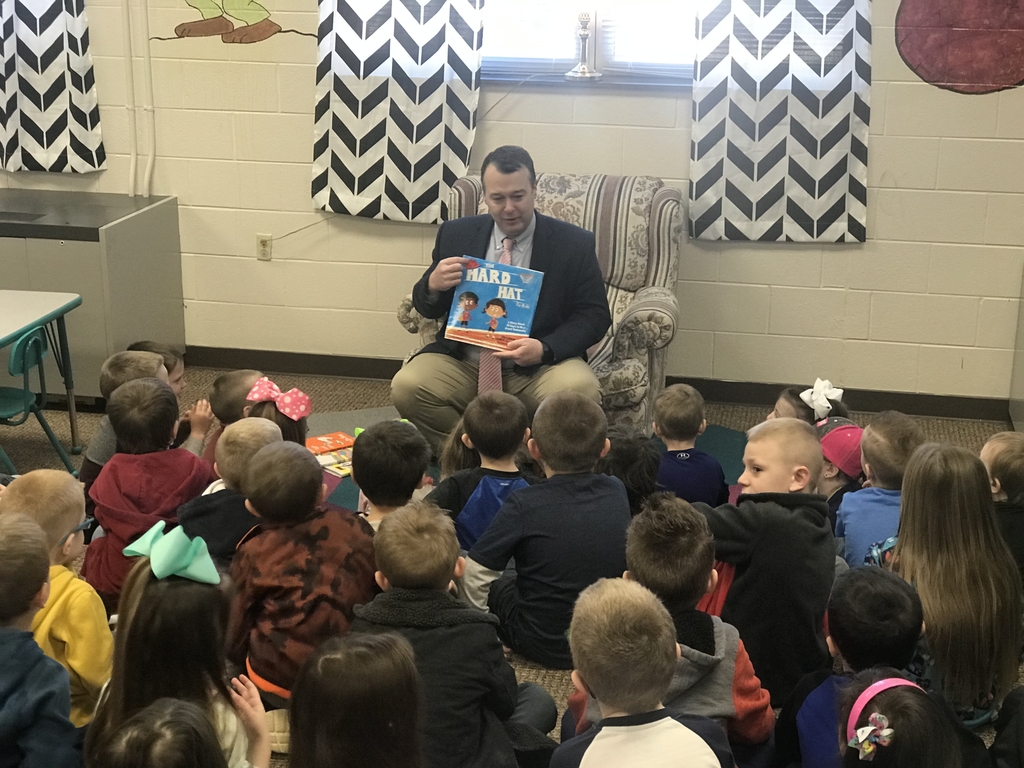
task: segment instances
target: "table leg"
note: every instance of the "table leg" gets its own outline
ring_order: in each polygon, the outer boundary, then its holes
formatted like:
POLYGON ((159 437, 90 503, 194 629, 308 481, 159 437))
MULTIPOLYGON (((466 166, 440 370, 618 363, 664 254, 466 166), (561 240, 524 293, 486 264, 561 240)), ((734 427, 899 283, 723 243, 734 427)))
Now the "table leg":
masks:
POLYGON ((74 396, 74 387, 71 360, 66 330, 65 317, 62 315, 56 319, 60 354, 58 362, 64 380, 67 396, 72 448, 72 453, 77 454, 81 453, 82 447, 79 440, 76 406, 74 396))

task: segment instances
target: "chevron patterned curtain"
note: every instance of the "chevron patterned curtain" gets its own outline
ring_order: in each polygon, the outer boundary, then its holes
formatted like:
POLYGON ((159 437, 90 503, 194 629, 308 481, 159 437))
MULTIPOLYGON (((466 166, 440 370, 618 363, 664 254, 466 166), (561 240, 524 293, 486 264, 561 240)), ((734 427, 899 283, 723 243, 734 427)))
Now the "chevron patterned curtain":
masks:
POLYGON ((84 0, 0 0, 0 168, 7 171, 39 171, 83 173, 105 168, 105 153, 102 140, 84 0))
POLYGON ((312 195, 318 207, 328 211, 388 220, 439 222, 445 214, 451 184, 466 173, 476 127, 481 56, 483 0, 341 0, 320 0, 319 53, 312 195))
POLYGON ((865 240, 870 70, 870 0, 700 0, 696 26, 697 54, 694 70, 689 229, 692 238, 718 240, 857 242, 865 240))

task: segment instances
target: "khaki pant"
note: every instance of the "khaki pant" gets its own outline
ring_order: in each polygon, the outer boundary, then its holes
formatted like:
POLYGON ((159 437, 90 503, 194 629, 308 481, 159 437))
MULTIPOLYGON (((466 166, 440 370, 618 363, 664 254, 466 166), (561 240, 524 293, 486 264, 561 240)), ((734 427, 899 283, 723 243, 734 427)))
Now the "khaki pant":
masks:
MULTIPOLYGON (((401 415, 416 425, 436 450, 455 425, 468 404, 477 394, 478 365, 475 361, 460 361, 441 353, 423 353, 413 358, 392 378, 391 391, 392 401, 401 415)), ((573 358, 556 364, 541 366, 531 377, 503 370, 503 390, 521 400, 532 415, 542 400, 553 393, 564 390, 576 390, 601 404, 600 386, 591 368, 581 358, 573 358)))

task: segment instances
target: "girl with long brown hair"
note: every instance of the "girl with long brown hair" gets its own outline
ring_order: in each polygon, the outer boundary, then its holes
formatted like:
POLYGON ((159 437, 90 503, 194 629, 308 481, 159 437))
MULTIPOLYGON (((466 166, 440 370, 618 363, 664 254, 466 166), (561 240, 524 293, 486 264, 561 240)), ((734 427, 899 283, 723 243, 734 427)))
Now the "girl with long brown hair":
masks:
POLYGON ((966 449, 949 445, 931 443, 920 446, 909 459, 903 483, 900 528, 891 563, 892 569, 916 587, 924 609, 925 631, 917 657, 906 670, 923 688, 942 691, 953 704, 966 724, 976 725, 989 720, 1016 681, 1022 642, 1022 589, 1017 566, 996 524, 987 473, 980 459, 966 449))

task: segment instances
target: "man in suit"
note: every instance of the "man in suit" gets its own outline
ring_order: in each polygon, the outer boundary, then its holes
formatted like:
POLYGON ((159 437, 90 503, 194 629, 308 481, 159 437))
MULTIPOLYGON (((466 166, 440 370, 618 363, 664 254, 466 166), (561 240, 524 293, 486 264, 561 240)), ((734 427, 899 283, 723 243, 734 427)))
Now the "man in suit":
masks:
POLYGON ((530 338, 513 340, 505 351, 492 353, 501 363, 502 389, 520 398, 532 413, 545 397, 558 390, 576 390, 601 403, 600 385, 586 361, 588 348, 600 341, 612 323, 605 288, 596 255, 594 233, 535 212, 536 176, 532 159, 522 147, 505 146, 492 151, 481 164, 484 197, 489 213, 445 222, 439 228, 430 266, 413 289, 413 305, 423 317, 443 319, 435 341, 425 347, 392 379, 391 397, 402 416, 412 421, 436 448, 454 426, 486 376, 480 348, 445 339, 446 322, 465 263, 472 257, 501 262, 503 252, 513 265, 545 273, 530 338))

